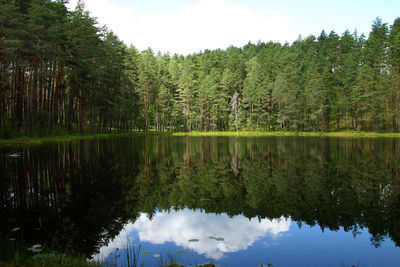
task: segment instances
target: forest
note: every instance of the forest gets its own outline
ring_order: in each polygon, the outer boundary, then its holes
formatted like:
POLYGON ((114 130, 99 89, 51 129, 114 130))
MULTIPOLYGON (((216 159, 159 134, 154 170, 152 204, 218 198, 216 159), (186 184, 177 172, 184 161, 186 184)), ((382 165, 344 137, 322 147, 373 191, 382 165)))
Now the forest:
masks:
POLYGON ((150 49, 142 51, 125 44, 106 26, 100 26, 80 1, 73 12, 66 9, 66 0, 0 0, 0 138, 8 138, 21 135, 30 136, 43 136, 70 133, 125 131, 236 131, 243 130, 282 131, 337 131, 348 130, 398 132, 400 125, 400 21, 398 17, 391 26, 377 18, 372 22, 371 31, 367 37, 363 34, 347 31, 340 35, 332 31, 328 33, 323 30, 319 36, 300 37, 292 43, 249 43, 241 47, 203 51, 185 56, 156 53, 150 49))

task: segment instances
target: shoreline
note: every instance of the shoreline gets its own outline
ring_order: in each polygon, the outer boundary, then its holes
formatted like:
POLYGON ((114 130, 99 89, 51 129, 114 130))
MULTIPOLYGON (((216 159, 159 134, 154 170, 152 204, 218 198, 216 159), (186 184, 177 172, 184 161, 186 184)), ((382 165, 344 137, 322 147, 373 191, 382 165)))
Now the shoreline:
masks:
POLYGON ((26 136, 16 138, 4 139, 0 139, 0 145, 29 145, 46 143, 65 142, 69 142, 77 140, 101 139, 113 137, 127 137, 132 136, 155 135, 166 135, 166 133, 150 132, 133 132, 111 133, 107 133, 85 134, 81 134, 61 135, 42 137, 24 137, 26 136))
POLYGON ((95 139, 115 137, 122 137, 152 135, 177 136, 202 137, 200 136, 209 137, 283 137, 288 136, 311 137, 331 137, 354 138, 400 138, 400 133, 388 133, 366 132, 349 131, 333 132, 286 132, 276 131, 272 132, 260 131, 227 131, 205 132, 161 132, 150 131, 146 132, 135 132, 113 133, 89 134, 79 134, 65 135, 41 137, 22 137, 7 139, 0 139, 0 145, 21 145, 38 144, 52 142, 68 142, 76 140, 95 139))
POLYGON ((225 132, 179 132, 171 133, 171 135, 176 136, 216 136, 249 137, 270 137, 274 136, 279 137, 289 136, 312 137, 335 137, 358 138, 362 137, 371 138, 400 138, 400 133, 389 133, 367 132, 348 131, 332 132, 291 132, 273 131, 269 132, 265 131, 240 131, 236 132, 232 131, 227 131, 225 132))

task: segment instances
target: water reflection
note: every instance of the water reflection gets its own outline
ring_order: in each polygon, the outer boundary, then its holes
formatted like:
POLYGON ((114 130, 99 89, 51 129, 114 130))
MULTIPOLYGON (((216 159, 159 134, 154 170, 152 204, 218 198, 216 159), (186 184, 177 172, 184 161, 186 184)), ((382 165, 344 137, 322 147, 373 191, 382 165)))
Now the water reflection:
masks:
POLYGON ((218 260, 227 252, 236 252, 240 250, 245 250, 257 240, 267 235, 275 239, 277 239, 281 233, 289 231, 290 221, 283 218, 271 220, 266 219, 258 220, 257 218, 249 219, 241 215, 230 217, 226 214, 207 214, 203 212, 185 209, 181 211, 163 212, 158 213, 150 220, 146 214, 142 214, 132 227, 133 230, 137 231, 140 241, 149 242, 155 244, 162 244, 168 242, 172 242, 179 246, 193 250, 200 254, 204 254, 209 258, 218 260), (199 240, 198 242, 190 242, 191 238, 199 240))
POLYGON ((215 259, 231 251, 242 251, 266 234, 273 235, 277 223, 283 232, 288 222, 281 218, 290 218, 299 225, 317 226, 324 231, 338 231, 342 229, 355 235, 368 229, 370 239, 367 243, 379 248, 384 240, 400 245, 400 156, 400 142, 396 139, 271 138, 203 138, 137 137, 20 147, 0 147, 0 235, 8 236, 14 227, 20 227, 24 234, 25 241, 31 244, 40 242, 61 250, 74 250, 89 257, 120 233, 126 223, 132 221, 144 240, 151 242, 173 242, 181 246, 196 249, 199 253, 215 259), (3 156, 12 151, 22 153, 20 158, 12 158, 3 156), (223 243, 208 237, 225 238, 223 243), (190 238, 199 239, 199 242, 187 242, 190 238), (206 244, 215 244, 214 248, 209 248, 206 244), (181 230, 174 233, 172 226, 181 230), (236 241, 228 238, 237 237, 236 241))

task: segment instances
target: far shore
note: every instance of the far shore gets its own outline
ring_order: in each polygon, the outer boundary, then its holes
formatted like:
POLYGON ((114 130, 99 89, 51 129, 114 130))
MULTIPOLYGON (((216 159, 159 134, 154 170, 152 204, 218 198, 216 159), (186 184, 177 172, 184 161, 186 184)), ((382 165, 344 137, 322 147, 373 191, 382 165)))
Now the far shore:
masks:
POLYGON ((355 138, 400 138, 400 133, 389 133, 367 132, 352 131, 330 132, 293 132, 271 131, 270 132, 264 131, 226 131, 204 132, 199 132, 195 131, 191 132, 157 132, 155 131, 141 132, 133 131, 135 132, 113 133, 89 134, 79 134, 65 135, 41 137, 22 137, 7 139, 0 139, 0 145, 12 144, 16 145, 39 144, 49 142, 67 142, 76 140, 91 139, 105 138, 129 136, 157 135, 174 136, 184 136, 199 137, 203 136, 226 137, 255 137, 290 136, 313 137, 332 137, 355 138))

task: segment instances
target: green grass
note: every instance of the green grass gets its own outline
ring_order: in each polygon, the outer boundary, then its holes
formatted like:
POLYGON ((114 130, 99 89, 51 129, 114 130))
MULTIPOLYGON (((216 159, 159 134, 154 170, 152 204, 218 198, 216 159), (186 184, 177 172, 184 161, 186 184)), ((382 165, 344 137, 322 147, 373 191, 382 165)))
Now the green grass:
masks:
POLYGON ((0 262, 0 266, 8 267, 12 267, 16 266, 20 267, 24 266, 29 267, 53 266, 68 267, 103 267, 102 263, 99 263, 88 261, 85 257, 69 256, 57 254, 48 254, 46 253, 37 255, 41 257, 35 257, 23 255, 19 252, 17 252, 12 260, 8 261, 0 262))
POLYGON ((131 136, 154 135, 186 136, 211 136, 254 137, 285 136, 321 137, 338 137, 357 138, 361 137, 370 138, 380 138, 384 137, 389 138, 400 138, 400 133, 389 133, 367 132, 352 131, 332 132, 291 132, 273 131, 269 132, 263 131, 227 131, 205 132, 174 132, 164 133, 152 131, 147 132, 138 132, 116 133, 90 134, 83 134, 63 135, 44 137, 36 137, 32 138, 28 137, 20 137, 12 139, 0 139, 0 145, 9 144, 23 145, 30 144, 39 144, 47 142, 67 142, 76 140, 91 139, 131 136))
POLYGON ((172 133, 173 136, 222 136, 245 137, 257 137, 280 136, 293 136, 316 137, 363 137, 376 138, 383 137, 396 138, 400 138, 400 133, 388 133, 366 132, 351 131, 335 132, 287 132, 275 131, 271 132, 261 131, 240 131, 236 132, 232 131, 228 131, 226 132, 186 132, 172 133))
POLYGON ((21 137, 10 139, 0 139, 0 145, 9 144, 14 144, 18 145, 19 144, 23 145, 30 144, 39 144, 49 142, 68 142, 76 140, 92 139, 96 139, 114 137, 134 136, 149 135, 160 135, 163 133, 151 132, 127 132, 125 133, 113 133, 91 134, 81 134, 63 135, 43 137, 32 137, 34 138, 26 137, 21 137))
POLYGON ((47 251, 34 252, 28 247, 24 245, 20 242, 16 240, 12 241, 3 238, 7 237, 0 237, 0 266, 8 267, 12 267, 16 266, 21 267, 29 267, 54 266, 67 267, 71 266, 78 267, 100 267, 104 265, 100 262, 93 262, 89 261, 83 256, 60 254, 62 253, 51 253, 47 251))

